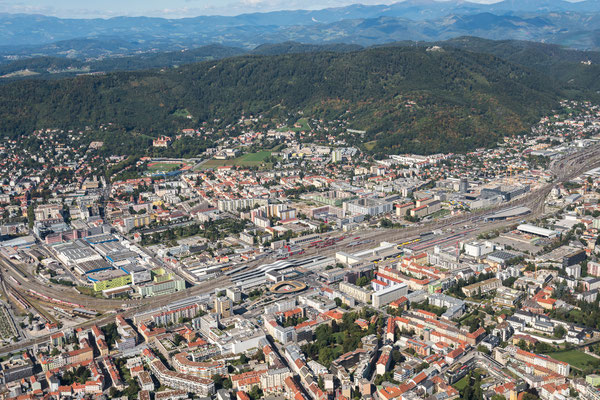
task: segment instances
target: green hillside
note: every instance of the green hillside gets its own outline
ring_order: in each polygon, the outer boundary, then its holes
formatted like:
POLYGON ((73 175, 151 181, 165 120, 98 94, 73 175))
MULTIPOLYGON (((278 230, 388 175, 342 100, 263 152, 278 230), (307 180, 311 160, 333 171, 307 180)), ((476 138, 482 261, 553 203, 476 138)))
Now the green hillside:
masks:
POLYGON ((314 53, 268 56, 245 56, 188 65, 179 68, 159 71, 113 73, 102 76, 86 76, 54 81, 20 81, 0 87, 0 116, 3 133, 12 137, 29 133, 35 129, 51 127, 74 129, 111 122, 129 132, 140 132, 147 135, 173 134, 178 128, 189 127, 190 121, 178 115, 177 110, 187 109, 198 123, 219 119, 221 126, 237 121, 241 115, 259 114, 276 119, 301 110, 307 115, 330 120, 341 118, 349 121, 350 128, 367 130, 366 138, 356 138, 357 144, 375 140, 374 153, 465 151, 495 143, 499 137, 528 131, 530 125, 552 108, 563 95, 561 86, 540 72, 510 63, 494 56, 448 48, 441 51, 428 51, 424 48, 404 47, 384 47, 345 53, 314 53))

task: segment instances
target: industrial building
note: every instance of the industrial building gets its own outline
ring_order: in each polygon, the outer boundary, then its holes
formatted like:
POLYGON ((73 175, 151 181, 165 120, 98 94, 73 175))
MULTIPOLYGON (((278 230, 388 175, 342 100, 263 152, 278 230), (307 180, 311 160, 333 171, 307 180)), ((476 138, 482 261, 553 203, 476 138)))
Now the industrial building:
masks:
POLYGON ((119 269, 113 269, 109 270, 103 270, 88 274, 87 276, 88 280, 92 282, 95 291, 102 291, 108 289, 112 289, 128 285, 132 282, 130 275, 119 269))
POLYGON ((552 230, 535 226, 528 224, 521 224, 516 228, 521 232, 538 236, 548 238, 554 238, 559 236, 559 232, 552 230))
MULTIPOLYGON (((51 248, 55 253, 58 259, 66 265, 69 266, 75 266, 79 264, 91 261, 99 261, 103 260, 102 256, 92 249, 88 244, 81 240, 76 240, 76 241, 68 243, 54 245, 51 248)), ((94 272, 94 270, 90 270, 85 273, 94 272)))

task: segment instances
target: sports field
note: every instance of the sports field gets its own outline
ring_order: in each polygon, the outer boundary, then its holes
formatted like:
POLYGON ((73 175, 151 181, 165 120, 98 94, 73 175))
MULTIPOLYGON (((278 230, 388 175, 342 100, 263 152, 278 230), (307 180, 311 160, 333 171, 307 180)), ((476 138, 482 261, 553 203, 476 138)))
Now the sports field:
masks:
POLYGON ((585 369, 589 367, 596 368, 600 368, 600 359, 596 358, 578 350, 568 350, 564 351, 549 353, 547 355, 557 360, 565 362, 569 364, 573 367, 579 369, 585 369))
POLYGON ((222 166, 237 166, 250 167, 261 166, 266 159, 271 156, 272 152, 267 150, 258 152, 246 154, 234 159, 224 160, 217 160, 213 159, 206 162, 202 164, 202 168, 205 169, 214 168, 222 166))
POLYGON ((160 162, 157 162, 153 163, 149 163, 147 169, 148 171, 153 172, 169 172, 174 171, 180 169, 184 166, 184 163, 180 163, 160 162))

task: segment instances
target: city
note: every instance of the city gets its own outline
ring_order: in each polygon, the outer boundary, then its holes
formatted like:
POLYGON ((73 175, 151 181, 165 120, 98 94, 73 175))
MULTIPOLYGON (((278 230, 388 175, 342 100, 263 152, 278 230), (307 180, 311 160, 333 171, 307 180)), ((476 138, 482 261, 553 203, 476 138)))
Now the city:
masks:
MULTIPOLYGON (((600 107, 584 102, 564 101, 555 113, 541 119, 527 135, 508 138, 495 147, 464 154, 396 155, 377 160, 341 139, 306 140, 331 123, 302 118, 291 128, 282 126, 264 131, 241 127, 238 137, 217 139, 214 146, 193 159, 144 156, 133 161, 100 153, 103 143, 74 139, 85 134, 49 129, 34 132, 39 145, 3 141, 0 242, 2 329, 0 376, 5 398, 76 398, 90 396, 149 399, 208 398, 250 400, 261 398, 315 399, 522 398, 560 399, 569 397, 600 398, 600 376, 592 373, 600 367, 600 311, 597 306, 600 283, 600 262, 597 256, 600 224, 600 107), (99 163, 111 164, 109 175, 97 175, 99 163), (251 152, 256 144, 272 151, 251 152)), ((178 141, 204 132, 186 128, 180 135, 155 139, 152 147, 167 149, 178 141)))
POLYGON ((0 400, 600 400, 600 29, 600 0, 0 0, 0 400))

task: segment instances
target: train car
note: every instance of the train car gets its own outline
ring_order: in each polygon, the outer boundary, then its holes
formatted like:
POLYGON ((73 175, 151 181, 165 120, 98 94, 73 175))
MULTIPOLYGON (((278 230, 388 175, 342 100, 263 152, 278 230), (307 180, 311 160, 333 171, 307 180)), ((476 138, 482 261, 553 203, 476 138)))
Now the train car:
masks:
POLYGON ((312 248, 319 245, 323 240, 317 240, 309 243, 308 248, 312 248))
POLYGON ((96 317, 98 313, 94 311, 85 309, 83 308, 76 308, 71 311, 73 316, 83 317, 88 319, 96 317))

